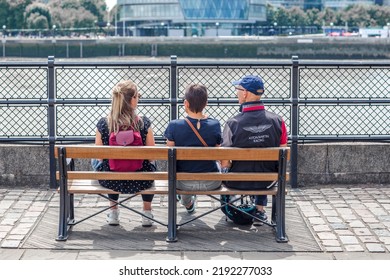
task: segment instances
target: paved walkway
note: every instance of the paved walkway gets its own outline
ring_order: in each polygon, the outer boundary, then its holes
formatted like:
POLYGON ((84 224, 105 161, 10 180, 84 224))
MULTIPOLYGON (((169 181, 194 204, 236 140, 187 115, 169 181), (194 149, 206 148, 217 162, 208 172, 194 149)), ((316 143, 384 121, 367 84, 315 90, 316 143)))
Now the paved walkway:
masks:
POLYGON ((58 194, 52 190, 15 188, 11 189, 0 188, 0 259, 163 259, 289 259, 323 259, 327 260, 336 259, 390 259, 390 185, 339 185, 323 186, 289 190, 286 205, 296 207, 302 215, 307 226, 312 233, 322 252, 254 252, 200 252, 196 250, 170 251, 151 251, 147 252, 124 250, 63 250, 59 249, 53 250, 24 248, 23 244, 27 240, 39 223, 49 206, 58 205, 58 194))

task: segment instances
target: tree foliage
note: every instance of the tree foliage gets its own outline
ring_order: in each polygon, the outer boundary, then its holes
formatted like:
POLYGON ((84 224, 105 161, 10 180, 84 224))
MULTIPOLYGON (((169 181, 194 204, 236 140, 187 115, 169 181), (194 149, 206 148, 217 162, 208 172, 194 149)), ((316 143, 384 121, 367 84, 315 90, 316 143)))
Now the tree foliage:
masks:
MULTIPOLYGON (((96 21, 101 22, 106 19, 107 11, 107 6, 104 0, 52 0, 48 1, 36 0, 0 0, 0 25, 4 25, 9 29, 40 28, 50 28, 54 24, 59 28, 90 28, 94 26, 96 21)), ((343 10, 336 11, 328 8, 321 11, 317 9, 309 9, 304 12, 298 7, 287 8, 281 7, 273 7, 267 3, 266 10, 267 21, 258 24, 260 25, 275 26, 315 26, 319 28, 333 23, 335 26, 346 25, 350 27, 363 27, 384 26, 389 22, 390 16, 390 6, 364 5, 352 5, 343 10)))

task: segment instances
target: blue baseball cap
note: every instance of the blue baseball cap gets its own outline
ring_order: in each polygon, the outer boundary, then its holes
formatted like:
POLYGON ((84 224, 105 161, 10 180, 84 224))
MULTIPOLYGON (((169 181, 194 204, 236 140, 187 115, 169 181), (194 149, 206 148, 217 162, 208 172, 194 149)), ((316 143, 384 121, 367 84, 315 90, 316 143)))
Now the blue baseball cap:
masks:
POLYGON ((264 84, 260 76, 248 75, 237 81, 233 81, 232 84, 236 86, 239 85, 241 86, 248 91, 256 95, 262 95, 264 92, 264 84))

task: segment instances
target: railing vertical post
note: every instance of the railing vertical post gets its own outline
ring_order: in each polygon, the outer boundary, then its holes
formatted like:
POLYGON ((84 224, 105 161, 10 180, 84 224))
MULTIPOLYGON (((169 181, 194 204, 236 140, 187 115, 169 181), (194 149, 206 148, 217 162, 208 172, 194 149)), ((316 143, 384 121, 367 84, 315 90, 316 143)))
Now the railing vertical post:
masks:
POLYGON ((54 63, 54 56, 49 56, 48 59, 48 120, 47 118, 48 126, 49 143, 49 147, 50 179, 50 188, 57 188, 56 177, 56 163, 54 151, 55 147, 55 86, 54 63))
POLYGON ((177 78, 177 56, 173 55, 171 57, 170 76, 170 93, 171 107, 171 111, 170 120, 173 120, 178 118, 177 107, 178 102, 177 101, 178 94, 177 93, 177 87, 178 83, 177 78))
POLYGON ((291 167, 290 171, 291 171, 290 183, 292 188, 298 187, 298 124, 299 126, 298 119, 298 108, 299 86, 299 61, 298 56, 292 56, 292 84, 291 88, 292 104, 291 127, 292 144, 291 145, 291 167))

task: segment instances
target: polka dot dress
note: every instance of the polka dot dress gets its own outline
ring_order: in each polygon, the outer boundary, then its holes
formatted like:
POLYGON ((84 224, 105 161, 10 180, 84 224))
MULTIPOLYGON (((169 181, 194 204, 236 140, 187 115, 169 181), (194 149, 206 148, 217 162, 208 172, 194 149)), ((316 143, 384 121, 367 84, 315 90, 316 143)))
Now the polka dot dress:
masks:
MULTIPOLYGON (((150 181, 122 180, 100 180, 99 182, 102 186, 113 190, 119 192, 127 194, 130 193, 135 193, 151 187, 154 181, 150 181)), ((103 145, 109 145, 109 132, 107 120, 106 118, 103 118, 98 121, 97 128, 101 135, 102 139, 103 145)), ((141 133, 143 144, 145 145, 148 130, 151 125, 151 121, 146 117, 142 117, 143 122, 145 126, 141 129, 141 133)), ((155 171, 156 167, 147 160, 144 160, 142 168, 136 172, 148 172, 155 171)), ((97 171, 110 171, 108 160, 104 159, 100 169, 97 171)))

